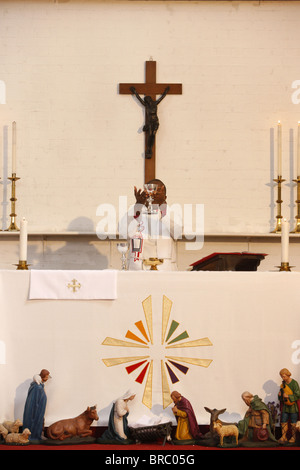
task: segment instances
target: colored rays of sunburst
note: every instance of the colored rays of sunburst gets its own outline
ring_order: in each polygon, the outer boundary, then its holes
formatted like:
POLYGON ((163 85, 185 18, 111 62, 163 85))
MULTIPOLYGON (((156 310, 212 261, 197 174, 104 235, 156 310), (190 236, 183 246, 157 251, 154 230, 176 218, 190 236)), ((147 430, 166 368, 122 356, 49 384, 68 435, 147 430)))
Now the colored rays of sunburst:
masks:
MULTIPOLYGON (((125 367, 128 374, 137 372, 136 382, 142 385, 145 379, 144 393, 142 401, 144 405, 151 409, 152 403, 153 359, 148 355, 138 356, 122 357, 102 359, 104 363, 107 367, 123 364, 130 362, 134 363, 125 367)), ((170 395, 168 376, 172 384, 178 383, 179 379, 177 375, 178 371, 186 375, 189 369, 185 364, 208 367, 213 360, 207 359, 201 359, 185 357, 169 356, 165 355, 161 362, 162 398, 164 409, 172 402, 170 395)), ((162 331, 161 344, 165 345, 165 349, 197 347, 202 346, 211 346, 212 344, 208 338, 204 338, 192 341, 183 341, 190 337, 186 330, 175 336, 179 323, 174 320, 169 324, 170 316, 172 305, 172 301, 163 295, 162 316, 162 331)), ((132 341, 126 341, 108 337, 104 340, 102 344, 107 346, 143 348, 148 349, 153 342, 152 303, 151 295, 142 302, 146 323, 147 331, 142 321, 134 323, 141 337, 129 330, 124 337, 132 341)))

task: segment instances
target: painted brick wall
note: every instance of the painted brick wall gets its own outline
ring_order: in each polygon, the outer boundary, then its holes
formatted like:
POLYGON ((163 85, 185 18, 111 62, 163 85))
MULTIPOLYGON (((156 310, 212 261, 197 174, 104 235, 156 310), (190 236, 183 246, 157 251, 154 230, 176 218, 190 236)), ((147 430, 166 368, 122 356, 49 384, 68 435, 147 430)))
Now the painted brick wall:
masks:
POLYGON ((17 121, 17 175, 21 178, 17 187, 17 214, 28 219, 30 230, 68 230, 93 231, 98 223, 96 211, 99 204, 106 203, 118 204, 118 195, 128 196, 128 204, 133 203, 133 187, 143 184, 143 110, 132 97, 118 95, 118 82, 144 82, 144 62, 152 57, 157 63, 157 80, 163 82, 182 82, 183 96, 167 96, 159 108, 160 127, 157 136, 157 176, 167 184, 169 204, 205 204, 205 228, 208 233, 268 233, 274 224, 276 195, 272 181, 276 174, 276 123, 280 118, 283 128, 283 176, 286 180, 283 190, 283 213, 294 224, 296 192, 292 180, 295 176, 297 122, 300 118, 300 105, 292 101, 293 81, 300 79, 299 63, 300 49, 300 2, 279 2, 238 1, 234 2, 110 1, 70 1, 63 2, 0 1, 0 79, 5 85, 5 104, 0 104, 1 146, 0 167, 3 229, 8 223, 10 190, 6 178, 11 173, 11 121, 17 121))

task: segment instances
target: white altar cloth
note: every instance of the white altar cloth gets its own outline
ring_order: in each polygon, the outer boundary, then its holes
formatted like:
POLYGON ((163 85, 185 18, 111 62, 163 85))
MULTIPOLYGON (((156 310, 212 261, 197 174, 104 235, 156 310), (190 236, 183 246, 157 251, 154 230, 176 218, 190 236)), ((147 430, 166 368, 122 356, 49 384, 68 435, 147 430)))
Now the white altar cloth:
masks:
POLYGON ((105 270, 101 271, 85 270, 30 270, 30 280, 29 299, 53 299, 82 300, 93 299, 112 300, 117 298, 117 271, 113 270, 105 270))
POLYGON ((244 416, 246 407, 241 398, 241 393, 247 390, 260 396, 265 402, 276 401, 280 382, 279 369, 289 367, 294 378, 300 382, 300 342, 299 297, 300 273, 272 272, 118 272, 118 298, 114 300, 68 300, 29 300, 30 271, 0 271, 0 384, 0 421, 22 419, 25 400, 32 377, 46 367, 53 377, 45 386, 48 399, 45 420, 46 427, 58 419, 76 416, 89 406, 97 404, 99 420, 92 425, 105 426, 114 400, 130 389, 137 395, 130 405, 129 424, 137 422, 145 415, 167 416, 175 422, 170 405, 163 407, 169 391, 178 390, 192 402, 199 424, 208 424, 210 416, 203 407, 227 409, 220 419, 233 422, 244 416), (167 365, 174 372, 173 383, 167 365), (146 382, 152 369, 152 381, 146 382), (185 366, 179 370, 173 363, 185 366), (147 366, 144 378, 140 375, 147 366), (148 406, 144 405, 145 392, 148 406), (148 311, 147 323, 144 308, 148 311), (148 340, 143 334, 143 325, 148 340))

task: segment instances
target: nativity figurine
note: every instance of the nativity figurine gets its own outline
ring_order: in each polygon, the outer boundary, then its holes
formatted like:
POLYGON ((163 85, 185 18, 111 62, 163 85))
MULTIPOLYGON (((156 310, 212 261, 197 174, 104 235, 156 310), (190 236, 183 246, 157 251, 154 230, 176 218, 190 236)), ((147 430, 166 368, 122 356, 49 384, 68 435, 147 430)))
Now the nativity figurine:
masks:
POLYGON ((99 417, 97 413, 97 405, 88 408, 82 413, 75 418, 65 419, 56 422, 49 426, 47 430, 47 435, 50 439, 62 441, 69 438, 78 437, 80 438, 91 437, 93 432, 90 428, 94 420, 98 421, 99 417))
POLYGON ((291 377, 291 372, 286 368, 282 368, 279 373, 281 377, 282 382, 278 396, 280 404, 280 408, 281 426, 282 435, 278 442, 281 444, 287 444, 285 443, 294 444, 296 441, 296 436, 297 430, 296 425, 299 420, 300 404, 300 392, 299 385, 297 381, 291 377), (291 433, 290 431, 291 436, 288 438, 287 433, 288 435, 289 427, 290 425, 291 433))
POLYGON ((23 429, 28 428, 32 434, 29 437, 30 441, 37 440, 39 441, 42 437, 43 430, 44 426, 44 417, 46 408, 47 400, 47 396, 45 390, 45 385, 47 381, 51 378, 49 371, 43 368, 40 373, 34 376, 29 388, 25 404, 23 415, 23 429))
POLYGON ((176 432, 175 436, 175 440, 180 441, 194 441, 201 438, 202 434, 200 433, 199 428, 193 408, 189 400, 182 396, 178 391, 171 392, 171 397, 174 403, 172 410, 173 413, 176 418, 177 424, 176 432))
POLYGON ((118 442, 125 443, 130 440, 130 434, 128 426, 129 404, 136 396, 129 390, 124 395, 120 397, 114 402, 110 412, 108 425, 108 429, 103 433, 98 442, 108 441, 106 442, 114 443, 118 442))
POLYGON ((272 432, 272 417, 271 412, 265 403, 256 395, 254 395, 247 391, 242 393, 242 398, 248 408, 243 420, 240 420, 237 424, 239 431, 240 440, 239 443, 244 442, 255 442, 256 446, 259 442, 262 445, 266 440, 270 446, 270 442, 277 443, 276 439, 272 432))

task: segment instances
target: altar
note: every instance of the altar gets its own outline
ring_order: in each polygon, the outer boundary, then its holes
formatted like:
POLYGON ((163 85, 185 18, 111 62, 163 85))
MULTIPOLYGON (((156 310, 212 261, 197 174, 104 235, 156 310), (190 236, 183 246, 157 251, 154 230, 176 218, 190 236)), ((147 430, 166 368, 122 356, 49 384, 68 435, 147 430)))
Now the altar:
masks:
MULTIPOLYGON (((130 389, 136 396, 130 405, 129 423, 134 424, 143 417, 167 417, 175 423, 171 408, 170 392, 177 390, 191 401, 199 424, 208 424, 210 416, 203 407, 226 409, 221 419, 234 422, 244 416, 246 407, 240 396, 246 390, 258 395, 266 402, 276 402, 280 382, 279 369, 288 367, 297 381, 299 378, 300 346, 300 330, 298 316, 298 296, 300 273, 290 272, 140 272, 116 271, 115 298, 77 298, 74 288, 74 299, 30 299, 32 271, 2 270, 0 274, 1 307, 0 360, 0 420, 22 419, 25 400, 32 377, 44 368, 49 370, 52 378, 46 383, 47 405, 45 417, 46 427, 58 419, 76 416, 88 406, 97 405, 99 420, 94 426, 106 426, 113 401, 130 389)), ((81 271, 76 272, 76 280, 80 283, 81 271)), ((54 278, 58 274, 55 270, 51 273, 54 278)))

